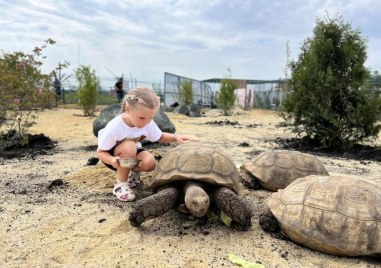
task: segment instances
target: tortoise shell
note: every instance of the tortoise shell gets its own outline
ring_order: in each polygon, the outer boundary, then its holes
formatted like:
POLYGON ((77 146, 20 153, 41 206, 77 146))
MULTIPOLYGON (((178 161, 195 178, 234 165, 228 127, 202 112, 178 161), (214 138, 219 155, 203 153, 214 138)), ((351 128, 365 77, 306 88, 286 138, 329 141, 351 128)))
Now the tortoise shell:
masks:
POLYGON ((239 190, 239 176, 237 168, 231 159, 218 148, 214 146, 205 144, 195 143, 192 142, 183 144, 176 147, 164 155, 156 167, 152 174, 152 179, 148 186, 155 187, 177 181, 192 180, 201 181, 213 185, 230 188, 236 193, 238 194, 239 190))
POLYGON ((335 255, 346 256, 377 255, 381 254, 381 188, 367 182, 352 178, 337 176, 320 176, 312 175, 297 180, 284 189, 272 194, 267 203, 268 207, 276 219, 282 231, 292 240, 302 245, 321 252, 335 255))
POLYGON ((247 186, 250 187, 253 179, 257 180, 264 189, 271 191, 276 191, 284 188, 296 179, 310 175, 329 175, 322 162, 312 155, 295 151, 277 150, 272 150, 274 151, 263 152, 251 160, 245 161, 241 167, 241 173, 242 183, 247 186))

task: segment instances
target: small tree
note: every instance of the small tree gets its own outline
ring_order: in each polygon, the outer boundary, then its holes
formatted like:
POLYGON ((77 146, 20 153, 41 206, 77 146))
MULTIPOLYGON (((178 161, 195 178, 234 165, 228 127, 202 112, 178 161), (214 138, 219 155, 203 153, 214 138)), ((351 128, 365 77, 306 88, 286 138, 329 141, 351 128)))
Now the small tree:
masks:
POLYGON ((46 57, 42 55, 43 49, 56 42, 51 39, 47 39, 41 47, 36 47, 30 55, 21 51, 10 53, 4 53, 0 58, 0 131, 1 135, 0 139, 0 143, 17 134, 16 143, 20 140, 24 143, 28 142, 26 133, 28 128, 34 124, 38 111, 44 108, 52 101, 54 95, 50 90, 50 75, 41 73, 40 67, 43 65, 43 61, 46 57))
POLYGON ((99 86, 99 80, 96 75, 95 70, 91 70, 90 66, 86 66, 80 65, 82 66, 78 67, 75 73, 79 84, 77 93, 79 100, 79 105, 83 110, 85 116, 93 116, 95 111, 96 104, 97 98, 97 90, 99 86))
POLYGON ((343 22, 341 16, 334 19, 328 19, 324 21, 318 20, 314 32, 314 37, 305 41, 302 47, 302 51, 297 61, 292 61, 289 66, 292 72, 289 84, 291 91, 283 103, 283 111, 282 115, 291 130, 299 135, 304 135, 317 141, 324 147, 345 149, 351 147, 354 143, 377 137, 381 125, 376 124, 381 111, 381 101, 379 93, 371 93, 365 86, 370 74, 364 66, 366 58, 366 42, 361 36, 359 30, 352 30, 351 25, 343 22))
POLYGON ((184 80, 180 83, 179 81, 178 86, 179 96, 179 100, 181 104, 184 104, 189 106, 193 104, 194 95, 193 90, 192 81, 190 80, 184 80))
POLYGON ((237 87, 236 83, 231 79, 231 73, 229 69, 228 70, 229 74, 221 81, 220 91, 216 92, 216 103, 221 110, 223 110, 224 114, 225 115, 229 115, 231 114, 231 110, 234 106, 236 99, 235 91, 237 87))

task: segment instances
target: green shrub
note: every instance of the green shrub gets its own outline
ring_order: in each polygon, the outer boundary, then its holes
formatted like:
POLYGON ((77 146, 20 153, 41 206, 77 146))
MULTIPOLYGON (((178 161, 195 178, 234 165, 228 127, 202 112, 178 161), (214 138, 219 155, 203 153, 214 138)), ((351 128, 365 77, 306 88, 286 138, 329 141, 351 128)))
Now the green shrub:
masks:
POLYGON ((47 39, 42 46, 36 48, 29 54, 20 51, 9 53, 3 53, 0 57, 0 128, 1 139, 7 139, 7 134, 12 135, 16 134, 24 143, 28 143, 26 133, 28 128, 34 124, 37 114, 40 110, 50 106, 54 99, 54 93, 49 90, 51 86, 50 81, 51 75, 41 73, 41 67, 45 58, 42 54, 44 48, 55 43, 53 39, 47 39))
POLYGON ((319 142, 322 147, 347 149, 356 143, 376 138, 381 127, 377 122, 379 116, 381 112, 381 99, 378 92, 370 92, 365 85, 369 77, 369 72, 364 66, 366 58, 366 42, 361 36, 360 30, 352 30, 351 25, 343 22, 341 16, 334 19, 318 20, 314 32, 314 37, 305 41, 300 54, 298 60, 290 62, 291 77, 288 84, 291 90, 283 103, 283 109, 282 116, 291 130, 300 136, 305 135, 319 142))
POLYGON ((230 69, 229 71, 229 75, 224 79, 221 82, 220 90, 216 93, 216 103, 221 110, 223 110, 225 116, 226 115, 230 115, 231 111, 234 106, 236 100, 236 96, 235 91, 237 87, 236 83, 231 78, 230 69))
POLYGON ((93 116, 95 111, 97 100, 97 90, 99 86, 99 80, 96 75, 95 70, 91 70, 90 66, 86 66, 80 65, 82 66, 78 67, 75 73, 78 80, 78 93, 77 91, 79 101, 79 105, 83 110, 85 116, 93 116))
POLYGON ((194 95, 193 90, 192 81, 190 80, 183 80, 182 82, 178 84, 179 98, 180 103, 183 104, 188 105, 188 106, 193 104, 194 95))

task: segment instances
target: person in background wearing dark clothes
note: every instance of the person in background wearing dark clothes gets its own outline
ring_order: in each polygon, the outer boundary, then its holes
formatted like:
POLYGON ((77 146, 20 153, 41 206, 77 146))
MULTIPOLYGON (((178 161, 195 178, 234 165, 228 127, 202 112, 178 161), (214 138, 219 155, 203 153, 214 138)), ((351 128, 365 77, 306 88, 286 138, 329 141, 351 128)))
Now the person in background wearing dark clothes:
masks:
POLYGON ((114 87, 115 87, 117 97, 118 101, 118 103, 121 103, 124 97, 123 83, 123 79, 121 78, 119 78, 114 87))
POLYGON ((55 90, 56 96, 56 98, 57 100, 61 98, 61 82, 58 78, 56 73, 54 71, 54 79, 53 86, 55 90))

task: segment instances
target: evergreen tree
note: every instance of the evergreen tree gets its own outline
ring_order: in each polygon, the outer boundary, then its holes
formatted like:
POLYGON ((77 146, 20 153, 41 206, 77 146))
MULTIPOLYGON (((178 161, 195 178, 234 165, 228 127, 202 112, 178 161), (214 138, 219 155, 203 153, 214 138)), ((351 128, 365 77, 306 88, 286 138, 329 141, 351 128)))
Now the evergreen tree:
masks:
POLYGON ((364 66, 366 59, 366 40, 361 37, 361 33, 358 29, 353 30, 350 24, 343 22, 343 18, 339 16, 333 19, 318 20, 314 32, 313 38, 304 41, 298 60, 290 62, 291 77, 289 81, 290 93, 283 103, 283 109, 282 116, 291 130, 300 136, 304 135, 319 142, 322 147, 347 149, 356 143, 377 137, 381 126, 377 123, 381 110, 381 100, 379 92, 372 92, 366 86, 369 79, 369 72, 364 66))

